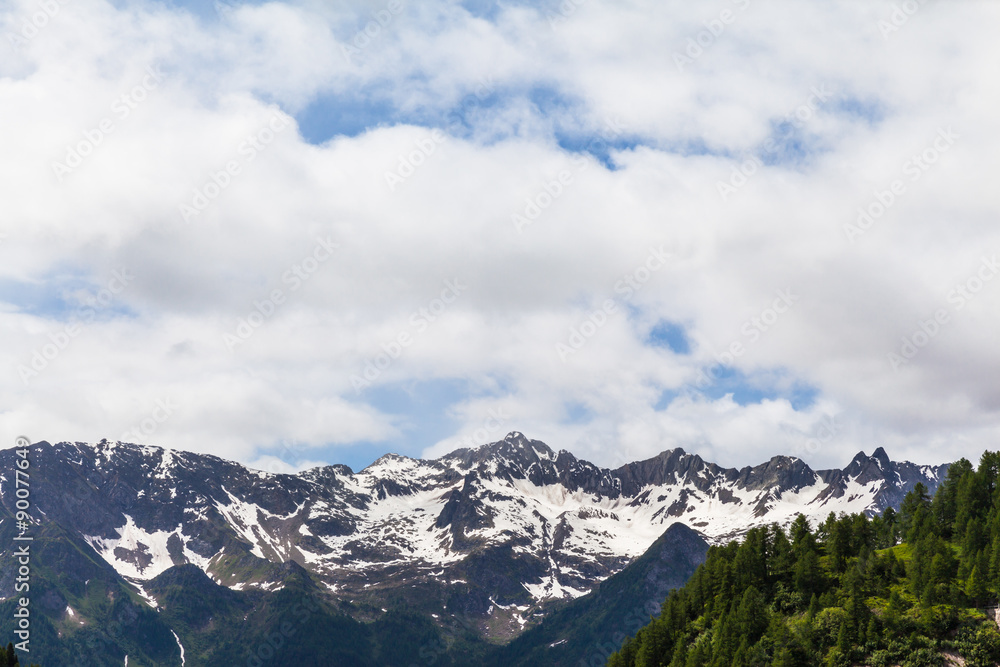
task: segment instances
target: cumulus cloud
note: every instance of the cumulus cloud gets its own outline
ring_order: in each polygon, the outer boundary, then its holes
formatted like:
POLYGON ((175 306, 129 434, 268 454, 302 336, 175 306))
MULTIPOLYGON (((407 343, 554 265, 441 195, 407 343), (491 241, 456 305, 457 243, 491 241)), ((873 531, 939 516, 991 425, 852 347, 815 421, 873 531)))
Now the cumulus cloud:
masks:
POLYGON ((995 344, 1000 288, 993 269, 1000 246, 992 165, 998 148, 996 48, 989 26, 999 10, 991 3, 927 4, 901 16, 891 3, 578 3, 572 12, 551 5, 506 4, 485 15, 455 3, 229 3, 211 14, 153 2, 59 2, 41 20, 39 4, 9 2, 0 19, 6 56, 0 62, 2 224, 0 431, 48 440, 122 438, 208 452, 286 471, 363 448, 369 461, 388 450, 433 457, 517 430, 607 466, 681 446, 725 465, 753 464, 776 454, 796 454, 819 467, 844 464, 858 450, 884 445, 894 457, 931 462, 978 456, 1000 432, 995 344), (666 321, 682 333, 685 350, 656 341, 650 332, 666 321))

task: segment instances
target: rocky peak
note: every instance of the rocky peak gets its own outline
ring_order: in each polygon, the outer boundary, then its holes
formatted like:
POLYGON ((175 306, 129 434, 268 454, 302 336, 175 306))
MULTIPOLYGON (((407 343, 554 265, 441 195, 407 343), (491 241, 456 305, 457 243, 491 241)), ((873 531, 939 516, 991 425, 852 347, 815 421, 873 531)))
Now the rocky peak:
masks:
POLYGON ((883 447, 879 446, 873 453, 871 458, 877 461, 883 470, 888 470, 891 465, 891 461, 883 447))
POLYGON ((884 480, 888 482, 895 482, 891 462, 883 449, 879 447, 880 457, 873 454, 870 458, 862 451, 857 454, 843 471, 846 478, 851 479, 860 484, 866 484, 878 480, 884 480))
POLYGON ((783 456, 775 456, 765 463, 752 467, 746 467, 740 470, 736 483, 741 487, 753 490, 761 490, 776 487, 781 491, 792 490, 796 491, 815 483, 817 478, 816 474, 805 462, 798 458, 783 456))
POLYGON ((459 449, 443 457, 438 461, 457 462, 463 469, 495 467, 499 470, 514 470, 527 471, 533 464, 556 461, 557 455, 543 442, 526 438, 522 433, 514 431, 510 433, 502 440, 477 447, 459 449))

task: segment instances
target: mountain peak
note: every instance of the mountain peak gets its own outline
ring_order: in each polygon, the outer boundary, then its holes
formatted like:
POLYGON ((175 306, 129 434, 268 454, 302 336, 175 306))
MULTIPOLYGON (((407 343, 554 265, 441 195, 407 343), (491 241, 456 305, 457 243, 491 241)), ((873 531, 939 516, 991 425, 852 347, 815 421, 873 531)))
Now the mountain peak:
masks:
POLYGON ((866 484, 879 479, 887 479, 892 469, 892 464, 884 450, 880 446, 870 457, 862 451, 857 454, 843 471, 847 478, 852 479, 861 484, 866 484))
POLYGON ((773 457, 765 463, 752 467, 746 467, 740 470, 737 483, 744 488, 755 490, 761 490, 777 486, 780 490, 791 490, 795 491, 814 484, 818 478, 815 472, 799 458, 779 455, 773 457))
POLYGON ((872 454, 872 458, 876 460, 880 463, 880 467, 887 470, 891 462, 886 452, 883 447, 879 446, 872 454))
POLYGON ((529 439, 520 432, 512 431, 501 440, 471 448, 462 448, 449 453, 439 459, 458 463, 463 469, 486 464, 496 464, 502 467, 513 465, 526 468, 537 462, 546 461, 555 461, 557 457, 554 451, 543 442, 529 439))
POLYGON ((865 452, 861 449, 852 459, 850 465, 857 463, 862 465, 870 460, 865 452))

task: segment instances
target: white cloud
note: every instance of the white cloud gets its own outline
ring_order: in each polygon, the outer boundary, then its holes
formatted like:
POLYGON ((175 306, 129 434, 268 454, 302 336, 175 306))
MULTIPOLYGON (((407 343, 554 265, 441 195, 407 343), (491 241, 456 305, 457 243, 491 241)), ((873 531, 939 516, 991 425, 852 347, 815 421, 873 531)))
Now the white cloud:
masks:
MULTIPOLYGON (((993 446, 1000 419, 995 373, 1000 280, 988 283, 959 311, 947 296, 1000 249, 992 165, 997 151, 995 43, 988 28, 998 9, 989 3, 929 4, 884 39, 877 24, 893 12, 889 3, 661 5, 586 3, 554 29, 538 9, 508 6, 491 22, 450 3, 408 5, 351 61, 342 54, 378 3, 335 10, 308 3, 243 6, 212 22, 151 3, 68 3, 11 57, 0 59, 2 244, 0 268, 3 308, 0 432, 52 440, 113 438, 148 419, 157 399, 174 398, 180 407, 146 438, 153 442, 266 463, 284 439, 302 443, 311 462, 321 447, 357 442, 388 442, 436 455, 484 430, 491 441, 514 429, 607 465, 681 445, 726 465, 747 464, 800 447, 823 420, 837 414, 843 429, 803 457, 818 465, 842 465, 856 450, 884 444, 893 456, 938 462, 993 446), (743 346, 735 365, 751 378, 779 370, 820 392, 814 406, 796 412, 784 398, 742 405, 728 399, 680 398, 656 412, 662 392, 681 390, 733 342, 743 346), (405 430, 417 420, 378 398, 380 386, 466 379, 475 390, 438 409, 457 429, 435 444, 405 430), (98 297, 115 271, 127 268, 136 278, 50 360, 42 353, 65 326, 55 285, 67 274, 85 276, 72 298, 98 297), (293 126, 267 134, 277 106, 297 114, 319 95, 326 113, 366 116, 369 130, 310 146, 293 126), (785 160, 759 167, 723 201, 718 187, 823 85, 832 95, 811 107, 785 160), (612 124, 637 145, 611 149, 614 171, 558 148, 558 133, 594 138, 612 124), (940 307, 951 320, 898 372, 887 358, 940 307), (690 357, 646 345, 647 330, 660 318, 684 324, 694 345, 690 357), (565 363, 555 349, 608 298, 620 308, 565 363), (736 17, 693 63, 678 69, 673 57, 726 8, 736 17), (853 244, 843 230, 898 178, 907 188, 853 244), (672 260, 629 298, 614 288, 665 243, 672 260), (915 181, 906 165, 948 127, 959 136, 915 181), (225 340, 278 289, 282 300, 247 340, 228 348, 225 340), (351 381, 402 335, 409 341, 363 392, 351 381), (52 165, 86 149, 105 118, 112 127, 61 183, 52 165), (753 324, 787 288, 799 299, 765 329, 753 324), (179 208, 210 192, 224 182, 203 212, 185 222, 179 208), (469 288, 436 313, 445 281, 458 279, 469 288), (308 271, 318 239, 333 239, 339 250, 308 271), (535 202, 541 213, 519 232, 510 218, 535 202), (446 120, 464 98, 469 134, 446 120), (483 427, 490 408, 510 413, 509 426, 483 427), (385 173, 401 173, 400 162, 421 163, 391 190, 385 173), (47 299, 35 309, 23 308, 29 287, 47 299), (20 378, 38 351, 38 377, 20 378), (114 106, 124 94, 134 105, 124 117, 114 106), (420 119, 448 130, 438 142, 420 119), (147 67, 164 73, 151 87, 147 67), (561 171, 571 178, 552 196, 561 171)), ((1 32, 15 33, 35 4, 11 3, 1 32)))

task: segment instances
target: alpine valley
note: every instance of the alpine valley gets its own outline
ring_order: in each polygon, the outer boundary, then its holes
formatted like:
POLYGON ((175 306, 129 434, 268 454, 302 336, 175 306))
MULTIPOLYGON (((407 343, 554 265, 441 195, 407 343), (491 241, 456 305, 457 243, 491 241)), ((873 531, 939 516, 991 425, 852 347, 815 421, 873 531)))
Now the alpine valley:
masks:
MULTIPOLYGON (((705 558, 709 545, 730 542, 756 526, 790 525, 801 512, 815 525, 832 513, 876 513, 898 505, 918 481, 933 492, 949 468, 891 461, 880 447, 870 456, 859 452, 844 470, 813 470, 801 459, 779 456, 752 468, 724 468, 678 449, 613 470, 599 467, 513 431, 500 441, 426 461, 388 454, 358 473, 343 465, 315 468, 296 475, 264 473, 212 456, 116 442, 37 444, 30 446, 31 660, 47 667, 79 665, 324 665, 418 666, 441 665, 599 665, 656 613, 669 590, 682 586, 705 558)), ((0 548, 0 631, 14 638, 15 585, 17 577, 14 473, 18 456, 13 449, 0 452, 0 548)))

